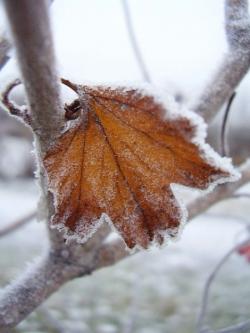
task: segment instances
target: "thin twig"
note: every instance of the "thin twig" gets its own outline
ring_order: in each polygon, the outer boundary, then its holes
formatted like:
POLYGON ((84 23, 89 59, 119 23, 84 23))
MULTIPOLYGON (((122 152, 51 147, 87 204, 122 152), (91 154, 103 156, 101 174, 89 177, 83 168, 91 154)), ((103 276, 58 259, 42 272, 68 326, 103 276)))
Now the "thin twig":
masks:
POLYGON ((229 111, 230 113, 232 103, 236 95, 236 91, 235 93, 234 91, 230 98, 228 102, 227 106, 225 110, 222 122, 221 135, 221 152, 222 156, 229 156, 229 153, 228 148, 226 144, 227 140, 226 139, 226 129, 228 121, 229 111))
MULTIPOLYGON (((249 238, 238 244, 233 246, 223 257, 215 267, 211 273, 210 274, 205 284, 205 285, 202 298, 202 303, 200 313, 198 317, 197 326, 197 332, 200 333, 207 332, 207 331, 204 327, 204 322, 207 311, 209 295, 211 286, 222 266, 226 263, 233 253, 234 253, 239 249, 244 246, 250 244, 250 238, 249 238)), ((250 320, 249 323, 250 325, 250 320)))
POLYGON ((46 329, 53 330, 54 333, 83 333, 83 330, 70 330, 66 327, 65 327, 64 323, 59 320, 53 316, 49 310, 44 306, 40 306, 36 311, 38 314, 42 316, 42 321, 45 322, 46 325, 46 329))
MULTIPOLYGON (((33 121, 32 125, 36 136, 39 161, 44 153, 59 134, 64 123, 63 118, 64 114, 59 96, 59 89, 58 80, 55 70, 53 48, 47 9, 45 0, 36 1, 24 0, 4 0, 5 5, 8 10, 8 14, 13 33, 28 99, 31 107, 33 121)), ((106 224, 83 246, 73 243, 65 245, 61 234, 57 231, 49 231, 50 247, 39 261, 30 269, 22 274, 18 280, 3 290, 0 301, 0 326, 2 331, 9 329, 17 324, 66 282, 74 278, 86 275, 101 267, 110 266, 129 255, 122 240, 118 240, 108 243, 102 243, 109 231, 106 224)), ((219 191, 219 187, 214 191, 215 199, 206 196, 201 199, 206 202, 198 207, 190 207, 191 218, 199 214, 219 200, 231 194, 250 179, 250 167, 243 169, 245 173, 241 180, 219 191)), ((52 196, 47 192, 46 183, 43 173, 42 164, 40 164, 41 183, 48 208, 48 219, 54 213, 52 196)), ((196 201, 196 205, 200 203, 196 201)))
MULTIPOLYGON (((242 186, 249 182, 250 182, 250 160, 248 160, 240 166, 239 170, 243 176, 239 180, 233 183, 220 185, 211 192, 203 196, 197 198, 190 202, 187 207, 189 217, 189 221, 208 210, 212 206, 229 197, 242 186)), ((118 261, 128 256, 129 254, 124 246, 124 242, 118 239, 115 243, 115 248, 113 248, 114 244, 105 244, 105 251, 110 257, 105 264, 112 265, 118 261)))
MULTIPOLYGON (((49 256, 47 254, 37 267, 32 268, 32 274, 30 274, 30 269, 21 276, 22 283, 15 281, 14 284, 5 289, 0 302, 0 328, 2 323, 6 323, 6 313, 13 317, 13 321, 6 327, 13 327, 24 318, 63 284, 67 281, 76 277, 87 275, 94 271, 104 267, 113 265, 124 258, 128 257, 129 253, 126 248, 124 243, 120 238, 112 242, 100 243, 107 233, 105 228, 100 232, 99 236, 95 236, 91 239, 82 247, 72 243, 67 246, 63 246, 64 242, 58 232, 50 234, 54 249, 49 256), (30 286, 27 300, 25 285, 30 286), (93 244, 99 244, 98 248, 94 250, 93 244), (35 284, 33 281, 37 281, 38 277, 40 282, 35 284), (1 314, 5 311, 3 317, 1 314)), ((190 219, 202 213, 214 204, 226 197, 228 197, 241 186, 250 181, 250 164, 246 163, 241 169, 243 175, 241 179, 235 183, 230 184, 230 186, 223 185, 213 190, 214 198, 211 197, 211 193, 204 195, 201 202, 200 198, 196 199, 189 205, 190 211, 190 219)))
POLYGON ((127 30, 130 40, 131 45, 137 62, 138 67, 139 67, 143 77, 145 81, 150 82, 151 82, 151 79, 141 52, 140 49, 134 30, 133 26, 129 7, 128 2, 127 0, 121 0, 122 2, 123 9, 125 20, 127 30))
POLYGON ((225 0, 225 27, 228 46, 228 51, 221 64, 211 81, 206 87, 198 100, 193 107, 193 110, 202 116, 207 122, 211 121, 225 102, 225 101, 229 99, 235 89, 249 70, 250 64, 250 22, 248 12, 248 0, 225 0))
POLYGON ((3 36, 1 37, 0 38, 0 71, 3 68, 10 58, 8 54, 9 51, 11 47, 11 45, 7 39, 3 36))
POLYGON ((221 329, 213 331, 214 330, 208 330, 210 331, 205 330, 204 333, 245 333, 249 332, 250 326, 250 320, 249 320, 242 322, 238 324, 221 329))
POLYGON ((204 196, 200 196, 189 204, 188 206, 189 220, 204 212, 210 207, 215 204, 230 197, 242 186, 250 182, 250 160, 248 160, 240 166, 239 170, 241 173, 241 177, 238 181, 231 183, 223 184, 214 189, 213 191, 204 196))
POLYGON ((3 104, 11 114, 18 117, 24 121, 25 123, 30 124, 31 122, 31 118, 29 112, 27 108, 20 107, 11 101, 10 96, 11 93, 13 89, 17 86, 21 84, 21 80, 17 79, 16 80, 9 84, 4 92, 3 91, 2 98, 2 102, 3 104))
POLYGON ((24 85, 28 100, 32 121, 31 125, 37 137, 42 154, 46 151, 51 143, 60 133, 63 123, 63 118, 64 114, 60 97, 59 80, 55 68, 55 58, 50 25, 48 9, 48 2, 45 0, 36 1, 22 0, 5 0, 4 2, 8 16, 11 28, 19 62, 21 68, 24 85))
POLYGON ((235 199, 240 198, 250 198, 250 193, 245 193, 241 192, 243 193, 237 193, 233 194, 228 198, 237 198, 235 199))
MULTIPOLYGON (((11 48, 11 44, 9 40, 3 35, 4 36, 0 36, 0 72, 7 63, 10 59, 10 55, 8 54, 11 48)), ((54 0, 50 0, 50 1, 51 6, 54 0)))
POLYGON ((246 229, 245 227, 247 226, 247 230, 250 225, 249 220, 240 216, 236 215, 230 213, 230 214, 215 213, 211 212, 208 212, 203 214, 203 216, 210 218, 214 218, 226 220, 230 219, 231 220, 236 220, 236 221, 244 226, 244 231, 245 233, 246 229))
POLYGON ((36 217, 36 212, 34 211, 25 216, 11 223, 4 228, 0 229, 0 237, 6 236, 6 235, 15 231, 23 226, 29 222, 36 217))

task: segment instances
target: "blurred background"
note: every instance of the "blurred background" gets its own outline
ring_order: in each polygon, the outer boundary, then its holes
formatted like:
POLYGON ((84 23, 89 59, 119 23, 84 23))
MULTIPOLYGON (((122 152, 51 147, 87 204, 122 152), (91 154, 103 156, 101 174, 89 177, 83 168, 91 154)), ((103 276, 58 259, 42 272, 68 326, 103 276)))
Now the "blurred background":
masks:
MULTIPOLYGON (((208 275, 219 260, 243 235, 250 216, 249 197, 224 201, 187 225, 180 240, 162 249, 152 249, 134 256, 112 267, 101 270, 89 277, 70 282, 54 295, 27 319, 18 326, 16 332, 29 333, 62 332, 62 327, 66 332, 133 333, 193 332, 200 306, 203 287, 208 275)), ((177 0, 173 1, 155 0, 129 0, 128 4, 132 26, 145 66, 153 84, 182 103, 191 106, 216 70, 227 50, 224 31, 223 0, 177 0)), ((122 0, 55 0, 50 7, 59 72, 61 76, 75 82, 85 84, 142 83, 144 79, 131 44, 122 0)), ((47 238, 45 224, 32 219, 21 228, 7 234, 1 233, 9 225, 35 212, 39 196, 39 191, 34 179, 35 163, 31 131, 11 116, 0 106, 0 285, 4 285, 15 278, 46 246, 47 238)), ((230 325, 249 318, 250 308, 250 266, 243 257, 234 255, 219 274, 212 290, 206 322, 214 328, 230 325)), ((250 114, 250 78, 248 74, 239 87, 229 116, 228 127, 228 147, 235 163, 240 163, 250 156, 250 136, 249 132, 250 114)), ((4 90, 7 84, 19 76, 15 54, 12 48, 8 54, 10 59, 0 71, 0 91, 4 90)), ((216 150, 220 151, 219 139, 223 109, 210 126, 208 140, 216 150)), ((0 1, 0 35, 11 39, 2 6, 0 1)), ((20 86, 15 91, 15 100, 25 105, 23 90, 20 86)), ((65 102, 72 98, 67 89, 62 87, 65 102)), ((250 193, 250 185, 240 191, 250 193)))

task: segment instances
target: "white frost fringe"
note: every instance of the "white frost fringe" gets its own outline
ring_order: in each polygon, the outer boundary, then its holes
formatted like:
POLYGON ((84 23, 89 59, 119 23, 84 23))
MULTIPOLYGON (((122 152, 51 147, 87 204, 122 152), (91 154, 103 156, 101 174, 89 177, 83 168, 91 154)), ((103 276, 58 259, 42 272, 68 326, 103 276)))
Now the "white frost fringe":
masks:
MULTIPOLYGON (((174 99, 172 95, 167 94, 163 89, 147 83, 130 85, 131 83, 124 86, 124 81, 123 84, 114 84, 105 86, 113 89, 122 88, 125 92, 131 90, 136 90, 143 95, 148 96, 152 96, 155 100, 155 102, 162 105, 166 111, 166 119, 172 119, 187 118, 193 126, 195 131, 191 142, 192 142, 199 148, 202 158, 212 166, 219 168, 230 174, 230 176, 221 178, 211 182, 206 190, 198 190, 201 195, 204 195, 210 192, 219 184, 236 181, 241 177, 240 173, 233 167, 231 158, 221 157, 218 153, 214 151, 212 147, 205 143, 205 139, 207 135, 207 126, 202 117, 193 112, 183 105, 179 105, 174 99)), ((181 219, 178 228, 166 230, 162 235, 164 238, 163 246, 167 244, 169 239, 173 241, 178 240, 188 217, 188 213, 180 194, 184 186, 179 184, 171 184, 171 189, 172 189, 178 206, 179 206, 181 213, 181 219)), ((111 230, 119 234, 109 217, 104 212, 98 221, 95 222, 95 228, 92 224, 90 231, 87 236, 82 237, 71 231, 62 223, 50 227, 64 232, 64 237, 67 241, 74 240, 80 243, 85 243, 97 230, 104 222, 108 223, 111 228, 111 230)), ((128 248, 126 249, 130 252, 134 252, 141 249, 141 246, 135 246, 132 250, 128 248)), ((159 246, 154 240, 151 245, 159 246)), ((56 196, 51 189, 49 189, 54 195, 54 199, 56 202, 56 196)), ((89 86, 94 86, 90 82, 89 86)))

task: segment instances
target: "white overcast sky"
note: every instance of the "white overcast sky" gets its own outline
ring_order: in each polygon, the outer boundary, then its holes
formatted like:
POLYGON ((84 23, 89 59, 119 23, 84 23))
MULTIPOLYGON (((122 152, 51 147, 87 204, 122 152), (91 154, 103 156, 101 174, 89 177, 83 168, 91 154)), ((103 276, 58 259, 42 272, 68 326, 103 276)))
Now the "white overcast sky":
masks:
MULTIPOLYGON (((224 0, 130 0, 129 5, 136 35, 149 71, 154 82, 174 89, 179 88, 188 93, 192 93, 196 95, 209 78, 226 51, 226 44, 223 26, 224 22, 223 7, 224 0)), ((81 83, 91 82, 96 83, 111 82, 140 81, 142 77, 132 51, 126 28, 122 9, 121 0, 54 0, 51 10, 54 34, 59 71, 62 76, 81 83)), ((13 69, 11 62, 0 76, 8 75, 13 69)))
MULTIPOLYGON (((226 49, 225 37, 223 27, 224 20, 223 13, 223 0, 130 0, 129 4, 134 25, 135 32, 150 74, 155 82, 173 82, 181 87, 186 85, 199 86, 208 76, 218 63, 226 49)), ((121 0, 75 0, 71 1, 61 0, 55 2, 53 6, 53 21, 57 51, 57 55, 62 71, 68 76, 74 77, 79 81, 90 80, 95 82, 112 81, 128 81, 141 80, 141 74, 139 70, 132 51, 126 28, 121 4, 121 0)))

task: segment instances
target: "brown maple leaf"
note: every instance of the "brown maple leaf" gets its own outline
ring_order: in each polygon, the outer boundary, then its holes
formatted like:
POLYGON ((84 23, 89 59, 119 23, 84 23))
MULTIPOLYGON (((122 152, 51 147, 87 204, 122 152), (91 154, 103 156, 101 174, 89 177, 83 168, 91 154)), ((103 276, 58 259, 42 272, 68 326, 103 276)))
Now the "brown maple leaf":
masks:
POLYGON ((51 221, 51 226, 66 229, 66 237, 79 237, 84 241, 92 235, 102 221, 101 216, 111 221, 113 225, 123 238, 129 248, 137 246, 147 248, 152 240, 162 244, 165 235, 174 236, 178 230, 183 214, 172 192, 170 185, 174 183, 205 190, 211 183, 221 178, 229 178, 229 172, 213 165, 205 157, 204 150, 193 142, 196 130, 190 119, 182 117, 168 117, 169 112, 151 96, 147 95, 136 89, 131 89, 78 86, 64 80, 62 81, 78 93, 79 98, 66 108, 66 116, 71 119, 68 128, 47 153, 43 161, 48 177, 48 185, 55 198, 55 213, 51 221))

